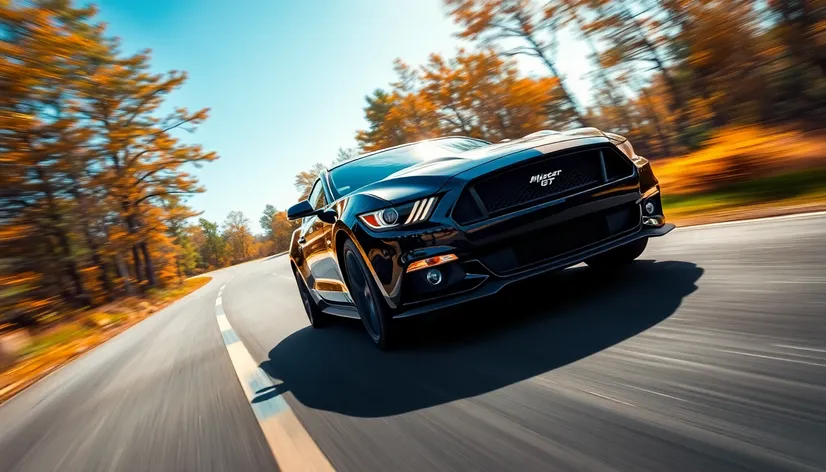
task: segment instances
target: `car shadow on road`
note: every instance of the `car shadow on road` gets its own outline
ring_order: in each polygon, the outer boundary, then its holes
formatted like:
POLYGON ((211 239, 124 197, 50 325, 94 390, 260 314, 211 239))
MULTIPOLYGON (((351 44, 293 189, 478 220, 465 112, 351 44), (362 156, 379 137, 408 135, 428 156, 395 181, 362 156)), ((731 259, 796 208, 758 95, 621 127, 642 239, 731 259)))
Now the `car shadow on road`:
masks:
POLYGON ((380 417, 399 414, 489 392, 550 371, 592 355, 645 331, 673 314, 684 298, 695 290, 704 269, 687 262, 642 260, 619 272, 606 273, 582 267, 569 269, 519 285, 483 302, 465 304, 459 309, 424 319, 404 320, 405 337, 399 350, 382 353, 369 342, 360 323, 343 321, 321 330, 303 328, 283 340, 269 352, 269 359, 260 365, 273 378, 283 381, 278 393, 288 389, 296 400, 309 407, 359 417, 380 417))

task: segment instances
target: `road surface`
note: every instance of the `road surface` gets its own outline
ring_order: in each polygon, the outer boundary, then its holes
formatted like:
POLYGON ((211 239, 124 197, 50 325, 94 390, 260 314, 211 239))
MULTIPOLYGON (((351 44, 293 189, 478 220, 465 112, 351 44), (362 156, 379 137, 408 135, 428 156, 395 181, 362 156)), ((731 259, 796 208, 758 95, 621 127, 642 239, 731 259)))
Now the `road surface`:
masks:
MULTIPOLYGON (((577 267, 508 291, 493 301, 470 305, 435 319, 411 320, 402 350, 384 354, 370 345, 358 322, 343 321, 319 332, 308 328, 285 257, 268 258, 216 272, 207 286, 127 331, 0 406, 0 471, 214 471, 279 470, 255 404, 274 400, 285 401, 299 428, 337 471, 502 470, 650 470, 655 471, 826 470, 826 216, 818 215, 681 229, 651 243, 642 258, 617 279, 577 267), (251 359, 273 378, 275 387, 258 389, 251 405, 216 319, 217 303, 251 359)), ((282 461, 281 469, 297 469, 282 461)))

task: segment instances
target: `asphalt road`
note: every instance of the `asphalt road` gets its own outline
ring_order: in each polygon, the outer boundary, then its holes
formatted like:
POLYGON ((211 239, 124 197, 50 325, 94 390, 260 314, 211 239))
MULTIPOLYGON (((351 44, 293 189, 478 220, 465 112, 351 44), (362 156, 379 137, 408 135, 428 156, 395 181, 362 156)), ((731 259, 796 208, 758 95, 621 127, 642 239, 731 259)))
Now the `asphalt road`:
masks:
POLYGON ((620 274, 607 275, 576 267, 507 291, 493 301, 470 305, 436 318, 410 320, 403 348, 387 354, 372 348, 358 322, 343 321, 319 332, 308 328, 285 257, 253 262, 214 273, 210 284, 55 373, 0 407, 0 471, 104 471, 277 470, 277 465, 235 373, 214 317, 218 289, 233 275, 222 294, 224 312, 254 360, 281 385, 267 395, 282 395, 332 466, 343 471, 506 470, 679 471, 826 470, 826 215, 677 230, 651 243, 639 262, 620 274))

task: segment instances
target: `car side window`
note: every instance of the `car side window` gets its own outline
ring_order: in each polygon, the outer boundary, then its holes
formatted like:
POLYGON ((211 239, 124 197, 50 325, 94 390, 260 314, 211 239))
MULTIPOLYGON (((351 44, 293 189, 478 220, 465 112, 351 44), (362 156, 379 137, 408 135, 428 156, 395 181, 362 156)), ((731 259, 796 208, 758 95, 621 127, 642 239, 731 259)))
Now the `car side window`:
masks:
POLYGON ((316 181, 308 197, 309 202, 314 209, 318 209, 316 204, 319 198, 319 195, 323 195, 323 191, 322 186, 320 180, 316 180, 316 181))
POLYGON ((319 209, 323 208, 327 206, 327 200, 325 194, 323 190, 323 186, 320 180, 318 180, 311 194, 310 199, 311 206, 315 209, 319 209))

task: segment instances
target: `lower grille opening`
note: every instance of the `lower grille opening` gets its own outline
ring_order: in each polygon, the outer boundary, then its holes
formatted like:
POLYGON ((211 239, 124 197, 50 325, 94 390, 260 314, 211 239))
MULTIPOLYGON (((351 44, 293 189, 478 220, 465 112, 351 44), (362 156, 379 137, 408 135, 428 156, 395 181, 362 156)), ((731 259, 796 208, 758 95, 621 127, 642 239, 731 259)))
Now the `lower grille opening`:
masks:
POLYGON ((588 247, 621 235, 639 227, 641 219, 639 204, 630 204, 597 212, 511 238, 499 243, 479 258, 493 273, 504 274, 527 268, 532 265, 549 261, 553 259, 588 247))

